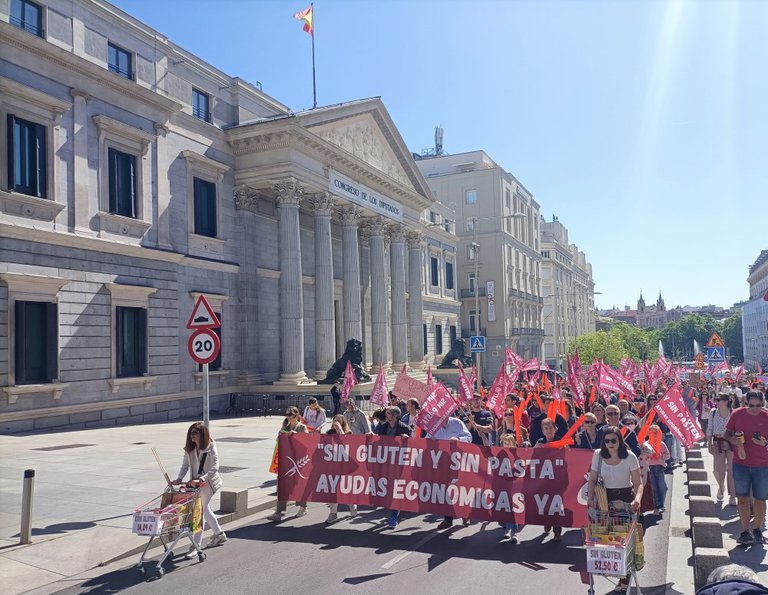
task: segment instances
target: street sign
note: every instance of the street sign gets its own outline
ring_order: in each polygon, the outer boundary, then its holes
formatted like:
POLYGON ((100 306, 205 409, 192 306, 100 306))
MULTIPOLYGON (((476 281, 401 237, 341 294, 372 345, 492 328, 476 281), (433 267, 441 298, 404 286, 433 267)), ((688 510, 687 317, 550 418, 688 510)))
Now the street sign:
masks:
POLYGON ((209 328, 205 328, 196 330, 190 337, 188 343, 188 351, 193 360, 200 364, 208 364, 214 361, 218 355, 221 347, 220 339, 214 330, 209 328))
POLYGON ((192 314, 187 323, 186 328, 192 330, 206 328, 218 328, 221 326, 219 320, 213 311, 205 296, 201 294, 196 301, 192 314))
POLYGON ((706 347, 724 347, 724 344, 722 340, 719 335, 715 331, 711 336, 709 340, 706 345, 706 347))
POLYGON ((707 347, 707 363, 710 364, 717 363, 721 363, 725 361, 725 347, 707 347))
POLYGON ((695 358, 695 366, 697 369, 701 369, 705 367, 704 358, 704 354, 702 353, 698 353, 695 358))
POLYGON ((486 336, 470 336, 470 351, 473 353, 483 353, 486 351, 485 344, 486 336))

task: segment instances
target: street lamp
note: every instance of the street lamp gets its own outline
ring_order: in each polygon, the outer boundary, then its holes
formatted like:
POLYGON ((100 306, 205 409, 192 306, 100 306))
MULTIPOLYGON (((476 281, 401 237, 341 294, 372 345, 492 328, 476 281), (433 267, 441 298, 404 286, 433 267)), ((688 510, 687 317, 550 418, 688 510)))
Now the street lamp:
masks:
MULTIPOLYGON (((478 232, 478 222, 482 220, 502 220, 522 218, 526 217, 525 213, 520 212, 498 217, 488 217, 482 218, 474 217, 470 218, 473 223, 473 240, 470 245, 470 249, 474 257, 474 286, 475 308, 475 332, 480 334, 481 317, 480 317, 479 284, 479 257, 480 247, 477 236, 478 232)), ((476 357, 478 371, 477 384, 479 389, 482 376, 481 355, 478 351, 476 357)))

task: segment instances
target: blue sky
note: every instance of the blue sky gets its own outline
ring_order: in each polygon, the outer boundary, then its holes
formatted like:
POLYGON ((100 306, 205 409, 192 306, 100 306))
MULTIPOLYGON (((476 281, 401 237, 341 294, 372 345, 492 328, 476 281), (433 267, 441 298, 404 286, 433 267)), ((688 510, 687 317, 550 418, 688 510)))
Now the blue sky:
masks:
MULTIPOLYGON (((547 220, 555 213, 593 265, 598 307, 634 305, 641 289, 648 301, 662 291, 667 306, 716 304, 726 306, 748 297, 747 268, 768 244, 768 2, 761 0, 532 0, 526 1, 320 0, 315 3, 318 104, 322 105, 380 95, 409 147, 416 152, 433 144, 434 126, 443 125, 445 150, 451 154, 481 148, 531 190, 547 220)), ((227 73, 264 86, 263 90, 296 111, 312 105, 310 38, 291 15, 307 6, 302 0, 178 1, 117 0, 115 4, 227 73)))

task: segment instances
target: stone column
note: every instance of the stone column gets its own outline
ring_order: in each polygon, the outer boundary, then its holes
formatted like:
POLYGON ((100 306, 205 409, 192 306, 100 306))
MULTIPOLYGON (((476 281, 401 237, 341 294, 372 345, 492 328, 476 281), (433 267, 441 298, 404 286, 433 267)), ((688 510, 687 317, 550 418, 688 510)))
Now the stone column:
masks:
POLYGON ((370 231, 369 226, 362 218, 358 232, 360 272, 360 307, 361 331, 362 335, 361 339, 363 352, 363 366, 366 370, 370 370, 372 363, 371 355, 373 350, 371 340, 371 291, 370 282, 371 278, 370 261, 370 231))
POLYGON ((377 372, 380 363, 387 371, 389 362, 387 344, 387 328, 388 324, 385 243, 385 237, 387 229, 387 225, 383 217, 379 216, 371 221, 369 228, 370 232, 371 307, 372 345, 372 358, 373 370, 377 372))
POLYGON ((340 211, 342 226, 343 272, 343 322, 344 342, 354 338, 362 341, 360 296, 360 264, 358 248, 358 228, 360 217, 360 209, 352 205, 347 205, 340 211))
POLYGON ((406 281, 405 274, 406 255, 405 232, 403 226, 397 225, 391 231, 390 263, 391 267, 392 355, 393 368, 398 371, 408 360, 406 293, 406 281))
POLYGON ((277 195, 277 201, 280 211, 278 236, 279 240, 280 289, 281 375, 276 382, 283 384, 300 384, 308 382, 304 369, 303 302, 299 217, 299 203, 303 193, 303 187, 293 178, 287 178, 275 184, 273 188, 277 195))
POLYGON ((72 141, 73 155, 73 207, 74 217, 70 219, 70 226, 75 232, 95 235, 89 228, 90 212, 90 203, 88 160, 87 103, 89 96, 82 91, 72 88, 70 92, 74 100, 73 111, 73 130, 72 141))
POLYGON ((157 246, 162 249, 168 250, 172 249, 170 238, 171 221, 170 202, 170 183, 168 173, 170 162, 170 151, 167 145, 166 137, 169 131, 168 126, 156 122, 155 129, 157 136, 154 144, 156 173, 154 177, 156 184, 156 220, 157 246))
POLYGON ((422 315, 423 308, 422 291, 422 250, 423 242, 421 234, 417 232, 411 232, 407 234, 409 261, 408 268, 408 290, 409 296, 407 304, 409 354, 410 367, 419 369, 424 367, 424 361, 422 315))
POLYGON ((312 196, 311 201, 314 211, 315 283, 314 287, 315 299, 315 325, 316 379, 324 379, 328 370, 335 361, 335 347, 336 343, 335 332, 333 266, 331 231, 331 218, 334 202, 330 193, 325 192, 312 196))

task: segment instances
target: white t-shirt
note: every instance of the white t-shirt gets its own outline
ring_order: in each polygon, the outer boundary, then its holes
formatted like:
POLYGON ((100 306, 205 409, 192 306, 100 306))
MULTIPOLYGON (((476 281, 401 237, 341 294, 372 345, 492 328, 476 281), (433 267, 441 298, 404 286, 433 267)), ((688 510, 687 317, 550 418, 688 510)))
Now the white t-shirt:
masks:
MULTIPOLYGON (((635 454, 628 450, 627 458, 621 460, 618 465, 610 465, 604 458, 598 477, 602 477, 604 486, 609 489, 619 489, 632 487, 631 476, 631 471, 636 470, 640 468, 639 462, 635 454)), ((591 468, 593 470, 598 471, 600 455, 600 450, 596 450, 593 456, 591 468)))

